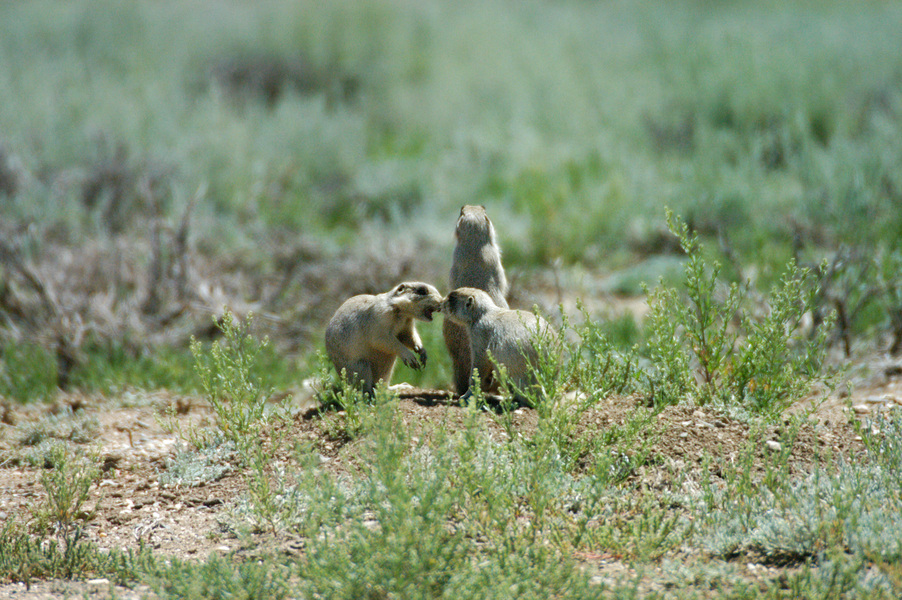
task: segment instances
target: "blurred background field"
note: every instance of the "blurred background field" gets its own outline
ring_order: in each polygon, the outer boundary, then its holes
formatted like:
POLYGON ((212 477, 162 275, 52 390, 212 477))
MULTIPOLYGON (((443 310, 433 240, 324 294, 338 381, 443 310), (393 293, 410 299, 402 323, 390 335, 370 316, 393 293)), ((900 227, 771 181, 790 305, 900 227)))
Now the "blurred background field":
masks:
MULTIPOLYGON (((552 309, 569 295, 616 297, 641 295, 641 285, 680 270, 679 248, 664 225, 664 206, 683 216, 733 278, 766 290, 789 259, 837 267, 823 279, 847 310, 853 334, 890 345, 898 307, 902 185, 902 4, 886 1, 457 1, 215 1, 12 0, 0 7, 0 393, 25 399, 62 387, 192 386, 187 339, 213 335, 209 316, 228 304, 238 315, 253 310, 275 343, 271 369, 287 384, 310 372, 327 319, 342 300, 355 293, 384 291, 400 279, 426 279, 445 291, 457 211, 463 203, 485 204, 498 230, 516 304, 552 309)), ((401 373, 419 383, 445 387, 448 373, 436 327, 423 324, 433 363, 425 374, 401 373)), ((614 318, 628 345, 642 333, 614 318)))

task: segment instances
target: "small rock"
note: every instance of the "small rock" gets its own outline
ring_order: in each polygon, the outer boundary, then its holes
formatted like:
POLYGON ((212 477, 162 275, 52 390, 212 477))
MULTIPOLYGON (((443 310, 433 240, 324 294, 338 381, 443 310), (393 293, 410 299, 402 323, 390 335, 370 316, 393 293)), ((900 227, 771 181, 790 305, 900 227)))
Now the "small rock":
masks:
POLYGON ((765 443, 768 449, 772 451, 779 451, 782 449, 782 445, 779 442, 771 440, 769 440, 765 442, 765 443))
POLYGON ((726 424, 722 421, 718 419, 716 419, 712 421, 712 425, 717 428, 722 428, 726 427, 726 424))
POLYGON ((87 584, 92 585, 106 585, 110 583, 108 579, 106 578, 97 578, 95 579, 90 579, 86 581, 87 584))
POLYGON ((867 414, 871 412, 871 408, 867 405, 863 404, 853 405, 852 410, 857 414, 867 414))

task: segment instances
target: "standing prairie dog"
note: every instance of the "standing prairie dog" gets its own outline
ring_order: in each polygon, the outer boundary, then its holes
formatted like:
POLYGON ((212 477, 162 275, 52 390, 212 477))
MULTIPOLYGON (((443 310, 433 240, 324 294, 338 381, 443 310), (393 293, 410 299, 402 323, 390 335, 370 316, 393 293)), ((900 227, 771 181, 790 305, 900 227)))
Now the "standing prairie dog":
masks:
MULTIPOLYGON (((496 239, 495 230, 483 206, 464 205, 461 209, 455 232, 456 243, 450 274, 450 290, 464 287, 479 289, 485 291, 497 307, 508 308, 506 299, 508 284, 501 260, 501 251, 496 239)), ((468 391, 471 377, 470 344, 466 328, 446 318, 443 323, 443 332, 445 343, 452 360, 455 390, 461 396, 468 391)))
POLYGON ((372 393, 378 381, 382 380, 389 384, 397 356, 409 367, 419 369, 425 365, 427 356, 420 337, 416 330, 414 320, 431 321, 433 313, 439 310, 442 297, 434 286, 420 282, 402 282, 388 292, 377 295, 357 295, 344 302, 335 313, 327 327, 325 337, 327 353, 339 374, 344 370, 347 378, 368 394, 372 393))
MULTIPOLYGON (((494 366, 492 360, 505 367, 511 382, 518 390, 524 390, 535 382, 532 369, 538 364, 539 351, 535 346, 536 336, 543 337, 552 331, 548 321, 528 311, 512 310, 496 306, 489 295, 481 290, 470 288, 460 288, 453 291, 442 301, 441 309, 446 321, 453 321, 466 328, 469 335, 472 367, 478 370, 479 382, 474 381, 467 393, 462 396, 462 400, 469 398, 473 391, 472 386, 478 384, 484 392, 496 391, 498 383, 494 375, 494 366)), ((516 399, 522 400, 522 396, 517 394, 516 399)))

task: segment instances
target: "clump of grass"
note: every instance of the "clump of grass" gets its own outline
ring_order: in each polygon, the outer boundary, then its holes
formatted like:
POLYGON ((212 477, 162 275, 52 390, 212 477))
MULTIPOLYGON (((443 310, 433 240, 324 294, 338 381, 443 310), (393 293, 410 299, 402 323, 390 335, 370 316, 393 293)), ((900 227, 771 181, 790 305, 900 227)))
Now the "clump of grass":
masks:
MULTIPOLYGON (((276 426, 286 413, 267 410, 267 399, 271 394, 271 388, 266 382, 260 358, 268 343, 268 339, 258 340, 251 334, 252 318, 250 314, 241 325, 230 311, 225 311, 217 325, 225 339, 214 341, 207 355, 199 341, 192 340, 191 348, 204 391, 217 416, 217 431, 211 432, 187 431, 187 438, 200 452, 192 455, 199 460, 177 461, 169 465, 176 470, 167 476, 176 479, 193 471, 195 477, 220 477, 229 468, 221 463, 230 458, 233 447, 241 464, 246 467, 245 478, 254 517, 275 533, 284 520, 281 515, 281 498, 285 492, 285 475, 272 465, 272 456, 283 446, 285 429, 276 426)), ((177 429, 177 424, 171 419, 172 427, 177 429)))
POLYGON ((42 472, 40 480, 47 494, 45 502, 36 510, 36 521, 40 529, 54 527, 62 539, 67 539, 73 531, 79 529, 81 523, 91 518, 93 512, 82 510, 91 495, 91 489, 100 478, 99 462, 96 457, 74 452, 65 445, 58 443, 50 448, 46 458, 51 464, 51 468, 42 472))
POLYGON ((319 400, 323 409, 328 410, 334 409, 338 411, 340 419, 328 421, 329 433, 330 437, 337 438, 353 439, 362 434, 365 428, 368 408, 371 404, 382 404, 390 395, 384 382, 378 383, 373 396, 369 398, 354 382, 349 381, 345 372, 337 373, 323 353, 319 351, 318 355, 320 382, 319 400))
POLYGON ((650 403, 660 406, 687 401, 700 404, 740 405, 758 413, 774 415, 801 396, 820 378, 826 343, 832 320, 828 319, 808 333, 803 326, 805 315, 811 310, 817 289, 812 283, 812 273, 791 262, 758 311, 750 304, 747 284, 727 283, 720 280, 721 264, 715 260, 706 262, 697 234, 691 232, 685 223, 667 211, 668 225, 688 257, 684 274, 684 291, 659 285, 649 294, 648 340, 644 351, 653 364, 640 383, 650 403))
POLYGON ((863 432, 870 451, 866 462, 839 462, 838 466, 817 466, 811 474, 800 480, 791 480, 787 466, 788 450, 775 454, 760 477, 751 477, 754 448, 749 448, 726 479, 726 485, 718 489, 709 486, 697 513, 699 533, 697 539, 701 547, 715 555, 728 558, 749 554, 776 565, 797 564, 819 565, 817 573, 810 573, 794 583, 819 588, 829 580, 820 581, 820 576, 837 566, 835 561, 839 557, 848 564, 858 563, 857 567, 841 574, 856 588, 862 584, 866 573, 863 565, 869 561, 892 565, 902 559, 902 505, 897 467, 902 459, 902 448, 897 441, 902 433, 902 426, 895 415, 892 419, 876 419, 869 431, 863 432))
POLYGON ((95 545, 83 539, 79 531, 75 531, 58 543, 46 541, 29 534, 11 520, 5 524, 0 532, 0 582, 21 582, 29 585, 33 580, 56 579, 83 579, 91 577, 108 577, 113 584, 122 585, 133 583, 145 572, 152 569, 155 562, 150 552, 143 547, 137 551, 102 550, 95 545))
POLYGON ((37 421, 23 426, 19 443, 23 446, 38 446, 44 442, 55 440, 61 440, 78 444, 86 444, 95 440, 99 430, 99 423, 96 417, 81 411, 74 412, 67 407, 58 413, 49 415, 37 421))
POLYGON ((224 337, 224 341, 214 340, 207 354, 199 341, 192 338, 191 349, 205 396, 210 402, 217 416, 217 427, 225 438, 235 444, 242 456, 247 455, 251 447, 257 442, 262 429, 266 424, 266 399, 271 391, 264 387, 261 375, 258 371, 258 358, 269 339, 258 341, 250 332, 253 317, 249 314, 243 323, 238 323, 231 311, 225 311, 219 321, 214 320, 224 337))
POLYGON ((276 600, 290 596, 288 572, 285 566, 271 559, 235 563, 232 559, 213 554, 204 562, 185 561, 174 557, 164 562, 152 562, 140 575, 161 598, 210 598, 214 597, 250 599, 255 598, 272 598, 276 600))
POLYGON ((236 453, 234 444, 227 442, 225 443, 214 443, 209 446, 202 448, 180 450, 173 458, 167 460, 166 470, 160 475, 160 482, 167 485, 195 486, 208 482, 217 481, 229 473, 232 469, 228 462, 236 453))

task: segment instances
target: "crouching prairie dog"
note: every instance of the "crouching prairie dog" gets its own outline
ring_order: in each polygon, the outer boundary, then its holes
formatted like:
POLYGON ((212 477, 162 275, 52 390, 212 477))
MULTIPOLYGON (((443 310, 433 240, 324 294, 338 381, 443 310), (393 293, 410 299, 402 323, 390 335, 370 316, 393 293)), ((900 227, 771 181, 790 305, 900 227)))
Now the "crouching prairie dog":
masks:
MULTIPOLYGON (((456 243, 450 273, 450 289, 473 288, 485 291, 497 307, 508 308, 506 299, 508 284, 501 260, 501 251, 496 239, 495 229, 483 206, 464 205, 461 209, 455 232, 456 243)), ((443 321, 443 336, 452 361, 455 391, 461 396, 467 392, 471 377, 470 343, 466 328, 449 319, 443 321)))
MULTIPOLYGON (((494 375, 494 367, 492 359, 505 367, 511 382, 518 390, 525 390, 535 383, 533 369, 537 364, 539 355, 534 343, 538 338, 544 338, 553 330, 545 319, 530 312, 518 310, 511 310, 497 306, 486 292, 473 288, 460 288, 453 291, 442 301, 441 310, 447 320, 454 321, 468 330, 472 367, 478 370, 479 382, 473 381, 467 393, 462 396, 463 401, 473 394, 472 386, 478 384, 483 391, 489 392, 497 390, 498 382, 494 375)), ((522 395, 516 393, 515 398, 519 401, 523 400, 522 395)))
POLYGON ((420 282, 402 282, 388 292, 377 295, 357 295, 344 302, 331 319, 325 332, 326 352, 338 372, 345 371, 346 377, 366 393, 371 394, 379 380, 389 384, 397 356, 409 367, 418 369, 426 365, 427 355, 415 326, 414 320, 431 321, 434 313, 439 311, 442 297, 434 286, 420 282))

